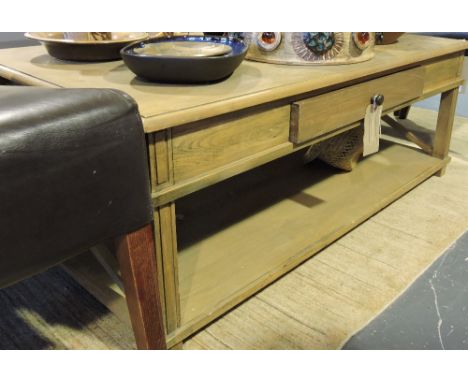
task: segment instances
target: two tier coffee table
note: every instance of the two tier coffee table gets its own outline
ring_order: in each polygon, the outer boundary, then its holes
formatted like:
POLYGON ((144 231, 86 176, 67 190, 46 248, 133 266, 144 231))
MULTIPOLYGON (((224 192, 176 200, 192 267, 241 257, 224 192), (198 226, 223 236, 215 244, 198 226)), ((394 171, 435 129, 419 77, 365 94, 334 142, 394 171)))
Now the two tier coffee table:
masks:
MULTIPOLYGON (((62 62, 49 56, 41 46, 0 50, 0 76, 14 83, 34 86, 76 88, 115 88, 128 93, 138 104, 146 135, 154 211, 157 263, 156 273, 159 281, 168 347, 177 347, 189 336, 287 272, 434 174, 442 175, 449 160, 448 153, 458 89, 462 82, 461 71, 467 42, 407 34, 395 44, 376 47, 376 57, 370 61, 352 65, 321 67, 284 66, 244 61, 230 78, 218 83, 206 85, 168 85, 149 83, 136 78, 121 61, 98 63, 80 63, 62 62), (431 142, 420 150, 400 144, 383 142, 379 152, 360 161, 354 171, 345 173, 318 163, 303 165, 302 152, 312 144, 360 125, 371 96, 384 94, 384 113, 389 115, 429 96, 442 94, 436 132, 431 142)), ((128 313, 122 303, 124 295, 118 286, 118 269, 104 271, 91 256, 83 256, 70 261, 67 268, 85 287, 112 310, 125 319, 128 313)), ((112 254, 108 253, 106 262, 108 268, 112 268, 112 254)))

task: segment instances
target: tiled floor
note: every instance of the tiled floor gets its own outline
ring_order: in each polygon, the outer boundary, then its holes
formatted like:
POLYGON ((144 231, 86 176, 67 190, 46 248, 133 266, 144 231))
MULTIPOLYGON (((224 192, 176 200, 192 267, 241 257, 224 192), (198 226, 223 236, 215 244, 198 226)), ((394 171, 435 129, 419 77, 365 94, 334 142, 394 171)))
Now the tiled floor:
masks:
POLYGON ((386 310, 352 338, 343 349, 468 349, 468 233, 466 233, 451 247, 399 298, 386 310))

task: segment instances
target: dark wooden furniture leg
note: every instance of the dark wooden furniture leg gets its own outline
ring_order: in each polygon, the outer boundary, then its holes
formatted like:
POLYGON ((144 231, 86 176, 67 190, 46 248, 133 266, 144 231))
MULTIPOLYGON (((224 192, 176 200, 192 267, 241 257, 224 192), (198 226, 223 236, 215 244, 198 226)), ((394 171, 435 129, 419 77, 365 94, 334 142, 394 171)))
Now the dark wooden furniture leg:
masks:
POLYGON ((399 119, 407 119, 411 106, 408 106, 394 112, 394 116, 398 118, 399 119))
POLYGON ((166 345, 158 284, 153 231, 151 223, 141 229, 120 237, 116 240, 117 248, 117 255, 119 262, 130 316, 138 349, 166 349, 166 345))

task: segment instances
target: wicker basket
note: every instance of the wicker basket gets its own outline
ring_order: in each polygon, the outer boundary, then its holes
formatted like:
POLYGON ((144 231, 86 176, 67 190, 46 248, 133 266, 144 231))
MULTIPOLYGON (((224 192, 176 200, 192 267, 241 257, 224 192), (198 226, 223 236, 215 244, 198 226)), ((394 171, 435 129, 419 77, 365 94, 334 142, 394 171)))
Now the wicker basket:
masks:
POLYGON ((336 136, 311 146, 305 154, 305 161, 309 162, 315 159, 319 159, 324 162, 334 167, 347 171, 353 170, 363 152, 363 136, 364 130, 362 125, 358 128, 354 128, 336 136))

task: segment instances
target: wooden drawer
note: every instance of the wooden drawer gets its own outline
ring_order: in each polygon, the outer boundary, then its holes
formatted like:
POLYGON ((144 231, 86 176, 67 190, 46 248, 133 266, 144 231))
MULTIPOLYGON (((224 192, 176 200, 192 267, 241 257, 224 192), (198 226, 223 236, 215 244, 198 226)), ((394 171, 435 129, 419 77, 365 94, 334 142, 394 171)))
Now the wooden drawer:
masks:
POLYGON ((463 51, 456 54, 446 57, 424 65, 422 66, 425 70, 425 81, 423 93, 430 93, 435 90, 459 79, 461 76, 463 61, 463 51))
POLYGON ((235 113, 228 116, 214 119, 210 121, 202 121, 181 127, 173 129, 172 135, 173 163, 174 179, 176 183, 188 179, 207 173, 213 170, 288 142, 289 136, 290 114, 290 105, 261 111, 235 113))
POLYGON ((299 144, 320 136, 347 125, 363 119, 371 97, 376 94, 383 94, 385 98, 384 109, 389 109, 419 97, 422 93, 424 82, 424 70, 422 66, 382 77, 335 91, 292 103, 290 141, 299 144))

